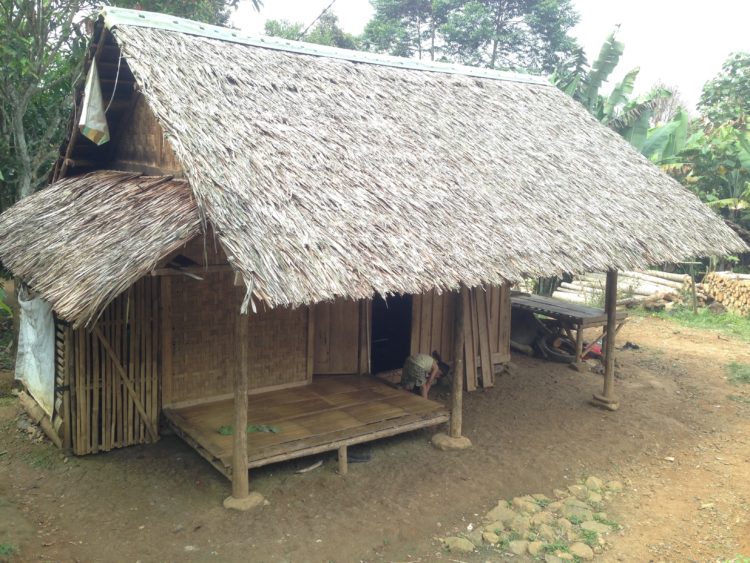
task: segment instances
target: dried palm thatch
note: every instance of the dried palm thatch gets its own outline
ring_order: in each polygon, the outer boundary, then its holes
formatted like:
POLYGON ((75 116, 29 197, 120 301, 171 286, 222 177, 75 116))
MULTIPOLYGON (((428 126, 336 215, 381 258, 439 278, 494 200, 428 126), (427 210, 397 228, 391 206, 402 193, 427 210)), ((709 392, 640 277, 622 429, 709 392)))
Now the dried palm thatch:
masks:
POLYGON ((158 260, 200 232, 200 222, 195 201, 187 182, 166 177, 150 177, 132 173, 101 171, 64 180, 21 201, 0 216, 0 254, 4 264, 50 302, 57 313, 63 318, 76 321, 76 327, 96 318, 103 307, 138 279, 155 267, 158 260))
POLYGON ((731 253, 746 247, 696 196, 662 173, 615 133, 598 123, 586 110, 552 86, 396 68, 279 51, 149 27, 117 25, 112 33, 183 166, 203 217, 213 224, 232 264, 242 273, 250 294, 272 306, 304 304, 344 296, 363 299, 377 293, 413 293, 516 281, 523 277, 596 270, 644 268, 648 264, 679 261, 687 257, 731 253))

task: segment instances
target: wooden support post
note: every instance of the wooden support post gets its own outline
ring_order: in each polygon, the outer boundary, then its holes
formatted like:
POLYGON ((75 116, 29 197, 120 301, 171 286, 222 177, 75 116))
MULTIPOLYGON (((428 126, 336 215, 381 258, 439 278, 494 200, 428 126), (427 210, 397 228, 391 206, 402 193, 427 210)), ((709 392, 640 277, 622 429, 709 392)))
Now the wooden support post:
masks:
POLYGON ((348 463, 347 446, 343 445, 338 448, 338 456, 339 474, 344 475, 348 474, 348 463))
POLYGON ((601 395, 594 394, 594 402, 597 406, 601 406, 610 410, 617 410, 619 404, 614 395, 615 345, 615 341, 617 330, 616 313, 617 291, 617 271, 612 269, 607 272, 605 300, 605 310, 607 315, 606 336, 606 343, 604 351, 604 360, 605 366, 603 394, 601 395))
POLYGON ((454 320, 454 371, 452 384, 451 403, 450 437, 455 438, 461 437, 462 433, 462 406, 464 373, 465 319, 464 299, 461 290, 455 293, 454 320))
POLYGON ((247 422, 248 396, 248 332, 249 315, 238 314, 237 331, 238 362, 235 368, 234 391, 234 411, 232 495, 236 500, 249 496, 249 484, 247 450, 247 436, 246 432, 247 422))

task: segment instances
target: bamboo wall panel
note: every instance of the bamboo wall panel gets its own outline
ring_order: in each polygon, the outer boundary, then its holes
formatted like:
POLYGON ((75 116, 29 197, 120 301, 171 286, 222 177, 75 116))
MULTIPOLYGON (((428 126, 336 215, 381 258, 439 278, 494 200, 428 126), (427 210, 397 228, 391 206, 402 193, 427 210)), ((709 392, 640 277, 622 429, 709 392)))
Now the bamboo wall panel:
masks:
POLYGON ((114 300, 103 312, 96 324, 89 330, 84 328, 73 331, 68 328, 58 331, 66 342, 65 355, 58 368, 70 383, 69 391, 63 386, 69 397, 62 404, 63 428, 69 424, 70 444, 75 454, 80 455, 158 440, 159 394, 158 366, 159 350, 158 279, 144 278, 114 300))
POLYGON ((361 302, 340 299, 332 302, 320 303, 315 306, 314 369, 314 374, 354 374, 360 372, 360 348, 369 348, 369 344, 365 344, 360 338, 361 328, 360 318, 363 313, 361 302))
MULTIPOLYGON (((510 297, 508 285, 492 287, 487 290, 476 288, 464 292, 465 308, 467 317, 465 323, 465 346, 466 388, 471 391, 479 387, 488 387, 493 385, 494 374, 492 368, 483 373, 482 366, 492 366, 510 361, 510 297)), ((412 320, 411 353, 430 353, 437 350, 446 362, 453 362, 453 336, 454 294, 437 295, 434 291, 426 294, 412 296, 412 320)))
MULTIPOLYGON (((185 276, 169 276, 171 318, 165 320, 165 326, 171 327, 171 351, 164 355, 170 358, 172 374, 164 374, 170 380, 165 384, 170 390, 168 404, 208 399, 232 393, 232 378, 238 348, 234 333, 235 322, 244 292, 244 287, 235 287, 233 271, 199 273, 203 280, 198 280, 185 276)), ((301 307, 296 309, 279 308, 251 315, 249 330, 250 390, 293 384, 308 381, 308 308, 301 307)))
POLYGON ((123 117, 125 129, 118 136, 117 143, 112 157, 111 168, 128 171, 141 171, 149 173, 159 172, 178 176, 182 176, 182 168, 168 142, 164 137, 164 132, 144 99, 141 95, 135 105, 131 114, 123 117))

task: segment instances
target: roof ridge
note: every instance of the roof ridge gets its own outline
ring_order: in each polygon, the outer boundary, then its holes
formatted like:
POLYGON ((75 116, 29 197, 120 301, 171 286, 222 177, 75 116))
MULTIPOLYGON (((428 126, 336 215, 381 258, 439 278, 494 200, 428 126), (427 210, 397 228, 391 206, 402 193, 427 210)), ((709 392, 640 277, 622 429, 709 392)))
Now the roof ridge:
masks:
POLYGON ((101 14, 107 28, 111 29, 118 26, 131 26, 144 27, 176 32, 269 49, 375 65, 460 75, 489 79, 552 86, 546 77, 441 62, 417 60, 369 52, 344 49, 266 36, 255 37, 236 30, 160 13, 106 6, 102 9, 101 14))

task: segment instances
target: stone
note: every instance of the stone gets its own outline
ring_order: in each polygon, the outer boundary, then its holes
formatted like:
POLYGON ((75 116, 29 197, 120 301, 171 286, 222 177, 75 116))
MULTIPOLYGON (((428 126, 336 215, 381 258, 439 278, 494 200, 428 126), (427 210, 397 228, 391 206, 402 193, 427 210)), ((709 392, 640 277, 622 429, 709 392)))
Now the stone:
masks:
POLYGON ((547 511, 553 512, 557 512, 561 509, 563 505, 563 501, 556 501, 551 503, 545 507, 547 511))
POLYGON ((606 483, 605 487, 608 491, 615 492, 622 492, 624 488, 621 482, 619 481, 608 481, 610 482, 606 483))
POLYGON ((485 516, 485 521, 492 522, 500 521, 502 524, 501 529, 509 524, 517 515, 517 513, 507 506, 506 501, 501 501, 497 506, 488 512, 485 516))
POLYGON ((496 533, 504 531, 505 526, 502 521, 495 521, 483 527, 485 528, 482 529, 486 532, 496 533))
POLYGON ((583 560, 590 560, 594 558, 594 553, 592 549, 584 543, 578 542, 570 545, 569 550, 570 554, 574 556, 583 560))
POLYGON ((569 493, 582 501, 587 500, 589 492, 587 487, 583 485, 572 485, 568 487, 569 493))
POLYGON ((584 521, 581 525, 582 530, 592 531, 601 534, 606 534, 611 532, 611 528, 604 524, 592 520, 590 521, 584 521))
POLYGON ((573 524, 568 520, 564 518, 559 518, 556 522, 557 527, 562 530, 565 531, 569 530, 573 528, 573 524))
POLYGON ((596 504, 600 504, 602 501, 602 495, 596 492, 589 492, 588 501, 590 503, 596 504))
POLYGON ((565 503, 561 512, 562 516, 570 520, 573 518, 583 520, 591 520, 593 517, 593 513, 590 508, 586 504, 579 501, 572 500, 565 503))
POLYGON ((554 515, 549 512, 543 511, 545 512, 540 512, 531 516, 530 520, 531 526, 538 526, 542 524, 552 524, 555 520, 554 515))
POLYGON ((564 561, 572 561, 575 559, 573 555, 569 553, 563 552, 557 552, 555 555, 564 561))
POLYGON ((509 526, 510 529, 515 532, 524 537, 529 531, 531 526, 529 517, 518 515, 512 521, 509 526))
POLYGON ((526 553, 529 541, 523 540, 514 540, 509 543, 509 550, 516 555, 522 555, 526 553))
POLYGON ((264 498, 259 492, 251 492, 247 497, 241 498, 237 498, 230 496, 223 500, 223 508, 241 511, 248 511, 264 504, 264 498))
POLYGON ((551 501, 546 495, 538 493, 539 494, 532 494, 531 497, 536 501, 544 503, 547 503, 551 501))
POLYGON ((453 552, 472 553, 475 547, 473 543, 468 540, 469 539, 458 537, 447 537, 442 540, 444 547, 453 552))
POLYGON ((556 555, 550 554, 546 554, 544 559, 545 563, 562 563, 562 559, 556 555))
POLYGON ((565 499, 565 498, 569 496, 567 491, 560 489, 553 489, 553 495, 559 500, 565 499))
POLYGON ((585 485, 589 490, 594 491, 600 491, 604 485, 602 480, 594 476, 590 476, 585 480, 585 485))
POLYGON ((484 533, 483 531, 482 537, 484 541, 485 542, 489 544, 494 545, 500 542, 500 538, 496 533, 492 532, 485 531, 484 533))
POLYGON ((598 512, 594 514, 594 519, 598 521, 608 520, 607 512, 598 512))
POLYGON ((536 556, 540 554, 543 548, 544 543, 540 541, 533 541, 528 543, 527 549, 528 553, 532 556, 536 556))
POLYGON ((453 438, 446 434, 442 433, 438 433, 433 436, 431 440, 433 446, 442 451, 459 450, 464 450, 470 448, 472 445, 470 440, 466 437, 462 436, 457 438, 453 438))
POLYGON ((579 540, 579 535, 578 531, 574 528, 565 531, 565 538, 567 542, 575 542, 579 540))
POLYGON ((483 543, 483 534, 482 530, 476 529, 464 535, 470 541, 477 547, 481 546, 483 543))
POLYGON ((536 513, 540 510, 539 506, 532 497, 528 496, 522 497, 516 497, 512 500, 512 504, 513 508, 520 512, 530 514, 536 513))
POLYGON ((557 534, 555 530, 550 526, 546 524, 543 524, 538 527, 538 537, 542 539, 547 541, 552 542, 557 538, 557 534))

